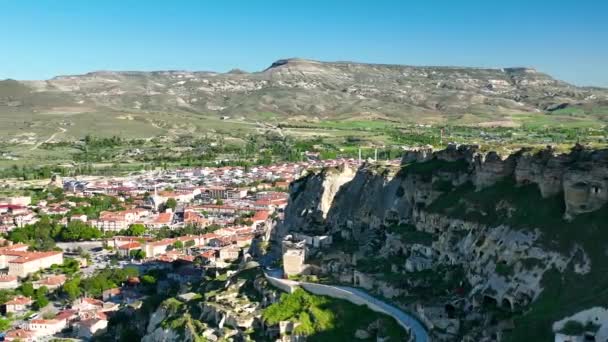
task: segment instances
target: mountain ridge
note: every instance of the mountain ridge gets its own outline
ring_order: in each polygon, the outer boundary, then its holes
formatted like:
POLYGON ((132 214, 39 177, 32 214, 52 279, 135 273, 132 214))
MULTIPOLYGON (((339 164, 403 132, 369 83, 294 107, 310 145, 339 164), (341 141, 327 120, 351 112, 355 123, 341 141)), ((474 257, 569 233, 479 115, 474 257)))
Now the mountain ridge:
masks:
POLYGON ((500 118, 516 113, 550 112, 556 109, 603 106, 608 102, 608 89, 596 87, 579 87, 553 78, 549 75, 528 67, 485 68, 449 66, 417 66, 347 62, 324 62, 299 58, 278 59, 264 70, 251 72, 234 69, 224 73, 209 71, 167 70, 151 71, 95 71, 80 75, 60 75, 47 80, 23 81, 0 81, 0 112, 9 109, 37 113, 66 107, 73 110, 135 112, 182 112, 248 117, 261 113, 271 113, 288 118, 299 116, 318 119, 351 118, 371 116, 410 122, 428 121, 435 122, 445 121, 452 115, 490 116, 500 118))

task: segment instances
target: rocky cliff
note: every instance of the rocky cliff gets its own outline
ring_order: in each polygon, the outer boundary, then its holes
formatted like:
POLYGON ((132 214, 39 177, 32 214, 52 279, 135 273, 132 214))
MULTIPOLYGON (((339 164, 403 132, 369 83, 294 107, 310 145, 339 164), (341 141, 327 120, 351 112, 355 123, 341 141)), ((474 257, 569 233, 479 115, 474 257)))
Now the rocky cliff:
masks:
MULTIPOLYGON (((326 272, 336 274, 340 280, 371 289, 393 298, 418 297, 418 305, 434 305, 438 298, 443 298, 443 305, 457 301, 463 313, 461 324, 484 311, 491 302, 509 313, 509 317, 517 320, 522 311, 533 309, 526 315, 533 315, 535 304, 545 300, 543 295, 555 290, 554 286, 587 281, 601 274, 605 250, 608 246, 603 229, 608 229, 605 219, 608 187, 608 150, 587 150, 577 145, 568 154, 558 154, 551 148, 535 151, 524 149, 509 156, 479 152, 478 146, 450 146, 446 150, 434 151, 423 149, 406 152, 400 165, 366 164, 356 171, 344 168, 307 175, 293 184, 290 202, 286 211, 283 232, 298 232, 310 235, 331 234, 338 238, 332 252, 319 252, 317 258, 326 272), (422 289, 426 286, 446 289, 433 299, 424 297, 422 289), (351 256, 346 258, 324 257, 345 246, 351 246, 344 251, 351 256), (462 267, 462 275, 457 282, 446 282, 454 271, 462 267), (429 276, 429 272, 445 272, 446 276, 438 279, 429 276), (456 287, 467 294, 463 297, 453 296, 456 287)), ((569 306, 575 307, 576 299, 567 297, 556 301, 555 315, 568 312, 569 306)), ((542 326, 538 333, 551 333, 550 325, 532 320, 542 326)), ((464 334, 471 339, 478 334, 489 337, 474 329, 464 334)), ((452 325, 452 334, 463 333, 452 325)), ((485 321, 485 332, 493 331, 485 321)), ((494 327, 499 335, 504 330, 494 327)))

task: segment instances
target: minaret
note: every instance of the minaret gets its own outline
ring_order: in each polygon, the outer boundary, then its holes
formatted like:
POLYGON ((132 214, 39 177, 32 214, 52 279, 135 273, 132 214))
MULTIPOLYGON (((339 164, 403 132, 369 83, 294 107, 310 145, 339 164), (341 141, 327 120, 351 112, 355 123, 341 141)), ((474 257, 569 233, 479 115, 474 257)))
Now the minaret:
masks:
POLYGON ((362 154, 360 146, 358 152, 358 158, 360 164, 362 159, 362 154))
POLYGON ((374 160, 375 161, 377 162, 378 158, 378 149, 376 148, 375 147, 374 160))

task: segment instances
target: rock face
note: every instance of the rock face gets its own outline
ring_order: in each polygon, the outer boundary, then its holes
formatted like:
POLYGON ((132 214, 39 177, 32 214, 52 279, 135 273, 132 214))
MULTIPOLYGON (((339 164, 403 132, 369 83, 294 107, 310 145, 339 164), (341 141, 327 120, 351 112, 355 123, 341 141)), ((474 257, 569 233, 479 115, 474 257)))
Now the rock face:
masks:
POLYGON ((180 111, 204 113, 214 112, 220 115, 244 115, 268 112, 286 115, 311 115, 317 117, 344 114, 355 114, 403 117, 403 113, 422 114, 485 113, 551 111, 567 107, 606 101, 608 94, 605 90, 577 87, 554 79, 547 75, 528 68, 514 68, 492 69, 453 67, 428 67, 370 64, 347 62, 322 62, 299 59, 285 59, 274 62, 266 71, 248 73, 234 70, 227 73, 178 71, 130 72, 99 71, 81 75, 60 76, 46 81, 17 81, 9 80, 0 82, 0 106, 42 111, 54 108, 111 109, 127 111, 180 111))
POLYGON ((411 221, 415 208, 429 205, 442 193, 441 187, 457 186, 469 181, 479 190, 491 186, 502 179, 512 179, 519 185, 536 184, 543 197, 563 196, 565 207, 564 217, 569 218, 575 215, 596 210, 608 202, 608 151, 587 151, 575 146, 571 153, 558 155, 550 148, 533 153, 524 149, 505 158, 494 152, 483 154, 478 152, 478 146, 454 146, 432 153, 426 149, 406 153, 400 166, 365 165, 355 172, 347 167, 312 173, 292 183, 290 202, 285 213, 285 220, 281 230, 283 236, 287 231, 322 231, 327 227, 339 228, 345 226, 356 230, 357 226, 376 228, 386 224, 411 221), (426 172, 400 168, 409 163, 420 165, 429 165, 430 169, 426 172))
MULTIPOLYGON (((302 229, 310 230, 320 226, 326 220, 328 212, 334 201, 334 197, 343 185, 353 179, 356 171, 347 166, 323 170, 319 173, 311 173, 293 182, 290 187, 290 202, 294 205, 287 206, 285 216, 289 218, 289 224, 281 226, 292 231, 298 231, 302 229)), ((282 236, 286 234, 286 230, 280 230, 278 235, 282 236)))
POLYGON ((480 153, 477 146, 455 145, 443 150, 431 153, 425 149, 406 153, 400 166, 366 164, 355 172, 345 167, 307 175, 292 184, 290 202, 286 210, 283 231, 321 230, 333 227, 361 225, 374 228, 393 222, 409 222, 416 207, 430 205, 442 192, 442 187, 457 186, 470 181, 478 191, 505 179, 512 179, 519 185, 536 184, 543 197, 563 196, 565 208, 564 217, 570 218, 578 214, 595 211, 608 202, 608 150, 586 150, 577 145, 569 154, 556 154, 551 147, 534 153, 524 149, 504 158, 494 152, 480 153), (430 170, 417 170, 417 165, 427 165, 430 170), (414 162, 413 170, 402 167, 414 162))
POLYGON ((416 282, 409 274, 439 267, 448 270, 462 267, 469 287, 465 309, 489 301, 508 310, 518 310, 531 304, 543 291, 543 276, 549 271, 565 272, 570 268, 577 274, 588 274, 593 266, 586 251, 579 247, 557 251, 547 240, 552 230, 541 230, 526 221, 508 221, 521 210, 521 205, 533 207, 537 203, 510 202, 501 195, 505 186, 524 189, 539 188, 539 199, 545 198, 552 203, 559 202, 557 216, 563 216, 563 222, 604 207, 608 202, 608 150, 587 150, 577 145, 570 153, 558 154, 550 148, 535 152, 523 150, 506 157, 493 153, 480 153, 478 147, 462 145, 433 152, 427 149, 406 152, 400 165, 364 164, 355 172, 329 173, 325 171, 309 175, 294 184, 282 228, 283 232, 297 231, 312 235, 329 234, 356 242, 357 250, 344 252, 345 256, 328 255, 321 269, 339 279, 380 293, 389 299, 408 295, 407 287, 416 282), (491 212, 484 212, 483 206, 458 197, 458 189, 471 189, 469 193, 494 191, 495 206, 491 212), (388 263, 384 276, 378 272, 379 266, 367 264, 375 271, 367 274, 359 268, 359 260, 378 259, 375 263, 388 263), (457 208, 458 212, 442 211, 442 207, 457 208), (506 222, 512 222, 518 226, 510 226, 506 222))

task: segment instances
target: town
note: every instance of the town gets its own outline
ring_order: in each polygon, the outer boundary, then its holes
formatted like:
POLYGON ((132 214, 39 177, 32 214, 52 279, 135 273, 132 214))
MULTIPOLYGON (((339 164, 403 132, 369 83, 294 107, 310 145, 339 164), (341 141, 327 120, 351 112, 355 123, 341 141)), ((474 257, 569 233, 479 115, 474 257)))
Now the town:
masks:
POLYGON ((161 288, 173 289, 211 274, 216 276, 229 273, 234 261, 251 259, 250 250, 267 248, 273 227, 282 219, 283 210, 287 204, 289 183, 308 170, 347 164, 355 167, 362 162, 356 159, 312 160, 304 162, 252 167, 209 167, 168 171, 150 171, 122 177, 106 178, 63 178, 54 175, 49 183, 36 188, 18 188, 4 189, 0 201, 0 230, 5 236, 0 242, 0 295, 2 314, 0 326, 5 341, 32 341, 68 338, 89 339, 104 332, 112 315, 125 307, 137 307, 148 294, 161 288))

